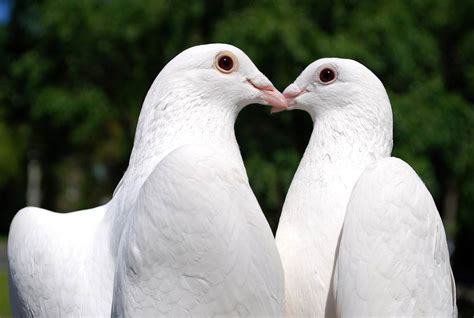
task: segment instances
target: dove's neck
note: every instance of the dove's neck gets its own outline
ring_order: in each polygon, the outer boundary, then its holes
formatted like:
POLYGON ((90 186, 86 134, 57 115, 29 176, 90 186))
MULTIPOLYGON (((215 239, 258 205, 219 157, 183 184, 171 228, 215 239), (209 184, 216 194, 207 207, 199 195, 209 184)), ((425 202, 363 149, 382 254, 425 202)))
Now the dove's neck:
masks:
MULTIPOLYGON (((343 113, 332 113, 314 118, 314 128, 309 142, 289 190, 282 213, 282 221, 289 220, 305 222, 306 218, 315 220, 318 230, 339 232, 345 212, 345 205, 354 184, 359 176, 368 164, 383 157, 390 156, 392 147, 392 127, 391 116, 383 125, 377 124, 373 125, 365 120, 359 120, 353 116, 342 117, 343 113), (320 200, 320 193, 327 194, 327 200, 320 200), (308 205, 304 208, 300 207, 301 201, 308 205), (333 229, 326 223, 331 223, 335 225, 333 229), (333 209, 336 205, 340 208, 333 209), (303 199, 305 195, 309 197, 303 199)), ((321 246, 323 249, 325 243, 321 241, 321 246)))
POLYGON ((351 121, 344 118, 330 118, 323 115, 315 118, 314 127, 310 141, 289 189, 284 205, 276 237, 277 243, 285 271, 286 291, 286 309, 288 315, 321 316, 331 312, 332 304, 329 298, 332 274, 338 240, 345 214, 346 207, 352 188, 362 171, 370 162, 390 155, 392 139, 390 125, 385 129, 357 123, 357 117, 351 121), (309 295, 307 299, 300 298, 302 294, 309 295))
POLYGON ((108 204, 113 205, 108 216, 112 221, 113 233, 121 233, 128 214, 132 210, 141 187, 160 161, 172 151, 184 145, 199 145, 217 147, 221 153, 227 154, 230 160, 236 160, 241 166, 244 174, 245 170, 234 132, 234 124, 240 107, 234 105, 225 105, 226 101, 220 101, 220 104, 202 99, 200 95, 184 87, 180 87, 178 83, 165 83, 160 86, 155 83, 147 95, 138 121, 133 149, 131 155, 128 168, 116 189, 112 201, 108 204), (165 89, 172 86, 169 90, 165 89))
POLYGON ((185 90, 180 91, 175 88, 171 94, 164 96, 150 106, 146 104, 146 108, 140 116, 127 174, 134 174, 134 187, 143 183, 136 180, 137 176, 145 180, 161 159, 177 148, 189 144, 202 144, 211 146, 224 147, 221 151, 239 152, 234 131, 234 125, 239 109, 234 105, 217 104, 200 99, 200 95, 194 95, 190 92, 185 90))
POLYGON ((350 110, 345 110, 341 112, 329 112, 313 117, 314 126, 311 138, 306 151, 305 156, 310 161, 309 164, 313 164, 319 167, 343 163, 343 164, 360 163, 366 164, 379 158, 389 156, 392 148, 392 121, 391 116, 382 122, 378 121, 372 121, 367 118, 357 116, 357 113, 351 114, 350 110))

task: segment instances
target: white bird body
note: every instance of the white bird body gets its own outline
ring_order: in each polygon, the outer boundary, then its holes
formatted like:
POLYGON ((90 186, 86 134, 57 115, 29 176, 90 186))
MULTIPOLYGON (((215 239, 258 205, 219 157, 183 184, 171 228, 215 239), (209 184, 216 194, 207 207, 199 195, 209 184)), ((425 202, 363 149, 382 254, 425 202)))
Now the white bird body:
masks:
POLYGON ((381 159, 369 165, 357 181, 348 204, 335 271, 334 286, 338 316, 345 317, 357 316, 430 317, 457 317, 455 285, 450 265, 446 238, 443 225, 435 204, 428 190, 413 169, 402 160, 394 157, 381 159))
MULTIPOLYGON (((50 312, 60 315, 109 316, 114 305, 114 314, 131 316, 135 313, 159 314, 167 303, 169 312, 178 312, 171 307, 178 304, 164 300, 169 290, 162 285, 162 294, 158 294, 157 286, 151 286, 146 279, 161 283, 159 264, 148 263, 150 268, 140 267, 140 279, 130 280, 130 269, 137 264, 127 257, 137 252, 143 261, 152 260, 165 255, 176 258, 165 235, 156 236, 158 230, 167 231, 167 225, 161 224, 149 228, 153 233, 141 233, 142 239, 137 241, 133 235, 136 224, 146 224, 154 221, 146 204, 155 205, 151 191, 160 185, 161 171, 173 171, 184 179, 175 181, 185 188, 188 178, 192 181, 191 164, 182 158, 183 151, 176 151, 187 145, 193 150, 197 144, 204 149, 219 149, 222 158, 232 158, 226 168, 239 171, 235 191, 242 190, 236 196, 256 203, 253 193, 242 184, 246 174, 234 132, 234 123, 240 109, 251 103, 275 103, 281 107, 283 98, 243 52, 230 45, 214 44, 194 47, 179 54, 162 70, 149 90, 141 111, 128 169, 117 187, 113 198, 107 205, 92 210, 59 215, 48 212, 37 213, 37 218, 32 216, 36 208, 27 208, 12 221, 9 239, 9 257, 11 281, 11 292, 16 314, 20 316, 50 316, 50 312), (223 72, 217 64, 221 53, 234 60, 232 72, 223 72), (55 258, 37 263, 33 256, 57 250, 55 258), (173 164, 188 164, 187 175, 180 172, 179 167, 169 167, 173 164), (131 299, 138 293, 148 308, 139 308, 140 299, 131 299), (73 269, 83 264, 93 264, 93 268, 84 265, 84 270, 79 273, 73 269), (171 253, 160 253, 160 244, 171 253), (53 288, 46 292, 41 288, 45 284, 53 288), (29 243, 29 239, 36 240, 35 250, 29 243), (85 293, 82 297, 72 296, 81 290, 85 293), (151 298, 155 300, 156 307, 149 307, 151 298), (43 235, 53 229, 49 239, 43 235), (61 287, 65 284, 71 286, 69 291, 61 287), (78 230, 66 232, 69 226, 78 230), (136 251, 137 243, 143 250, 136 251), (164 164, 159 164, 164 158, 168 158, 164 164), (154 281, 150 275, 158 275, 154 281), (43 298, 36 296, 42 292, 43 298)), ((283 277, 281 265, 269 226, 260 225, 265 242, 253 250, 260 259, 253 262, 272 260, 271 272, 262 274, 258 277, 248 276, 247 280, 267 278, 266 285, 276 287, 267 294, 268 299, 274 297, 273 308, 261 303, 261 307, 248 305, 248 309, 275 310, 282 301, 283 277)), ((240 211, 232 205, 236 201, 227 201, 228 206, 213 206, 225 212, 231 210, 247 215, 262 214, 256 219, 260 222, 264 217, 258 205, 240 205, 253 211, 240 211)), ((185 200, 193 198, 181 188, 176 188, 183 196, 174 198, 179 202, 167 202, 162 208, 191 207, 185 200)), ((157 209, 156 221, 166 221, 165 215, 172 215, 174 211, 157 209)), ((173 224, 184 228, 197 225, 196 216, 181 221, 194 223, 173 224)), ((183 293, 180 308, 192 312, 192 308, 184 306, 191 296, 183 293)), ((204 217, 216 211, 205 209, 212 206, 196 206, 204 217)), ((242 286, 238 299, 244 299, 252 284, 242 286)), ((203 292, 200 285, 188 286, 187 292, 203 292)), ((197 261, 182 254, 181 263, 197 261)), ((200 195, 206 191, 206 181, 202 180, 200 195)), ((225 287, 231 285, 221 285, 221 293, 228 293, 225 287)), ((219 255, 226 259, 234 255, 230 253, 219 255)), ((213 305, 209 312, 218 312, 218 307, 213 305)), ((217 200, 210 191, 208 200, 217 200)), ((221 227, 219 232, 209 233, 216 240, 221 227)), ((207 248, 217 243, 209 240, 207 248)), ((172 260, 160 259, 163 265, 172 260)), ((213 286, 208 286, 210 293, 214 293, 213 286)), ((227 310, 227 302, 220 309, 227 310)), ((211 170, 207 176, 215 176, 211 170)), ((186 273, 177 271, 177 275, 186 273)), ((175 233, 180 233, 177 227, 175 233)))
MULTIPOLYGON (((332 317, 338 315, 345 316, 398 314, 389 310, 393 307, 388 298, 378 297, 378 290, 365 287, 379 285, 376 279, 385 280, 385 287, 397 283, 380 275, 370 282, 361 264, 358 280, 349 280, 354 278, 353 268, 356 258, 371 252, 370 244, 365 244, 374 237, 364 237, 367 241, 357 240, 355 235, 364 235, 355 230, 351 230, 352 236, 347 236, 344 249, 338 252, 341 231, 346 232, 346 209, 354 187, 361 174, 367 166, 390 156, 392 147, 392 115, 390 103, 382 83, 369 70, 359 63, 349 60, 331 58, 318 60, 306 68, 293 84, 286 89, 284 94, 293 105, 310 113, 314 122, 314 128, 310 141, 293 180, 284 205, 276 239, 285 272, 285 311, 288 316, 299 316, 332 317), (365 298, 369 293, 373 308, 384 308, 386 311, 350 311, 359 305, 358 288, 363 288, 365 298), (338 265, 339 278, 333 283, 337 257, 342 257, 346 261, 338 265), (347 255, 348 250, 354 251, 347 255)), ((444 271, 438 271, 438 277, 432 275, 429 279, 451 280, 451 275, 444 271)), ((398 256, 408 269, 412 264, 411 260, 401 255, 391 255, 395 264, 398 256)), ((405 231, 425 233, 424 229, 417 229, 418 224, 406 224, 405 231)), ((421 294, 427 297, 426 304, 438 301, 437 295, 429 298, 429 291, 425 290, 421 294)), ((377 191, 366 191, 364 201, 370 202, 377 191)), ((432 233, 431 241, 437 240, 444 241, 443 249, 447 247, 444 232, 439 239, 432 233)), ((452 289, 443 289, 445 299, 452 299, 452 289)), ((450 268, 449 257, 441 262, 443 269, 450 268)), ((384 270, 397 272, 401 267, 387 266, 384 270)), ((427 262, 432 250, 427 249, 418 252, 425 253, 427 262)), ((379 248, 377 257, 384 259, 384 249, 379 248)), ((432 259, 424 268, 428 270, 436 262, 432 259)), ((416 313, 412 305, 403 314, 416 313)), ((431 218, 438 212, 435 208, 426 218, 431 218)), ((352 212, 352 216, 365 213, 358 210, 352 212)), ((382 225, 373 231, 387 230, 382 225)), ((401 242, 401 239, 393 237, 391 242, 401 242)), ((428 279, 428 276, 419 275, 419 280, 428 279)), ((400 277, 408 278, 408 274, 401 272, 400 277)), ((425 314, 435 314, 434 310, 425 314)), ((429 212, 419 211, 420 215, 429 212)), ((408 297, 405 290, 404 298, 408 297)), ((386 236, 393 235, 393 231, 386 236)))

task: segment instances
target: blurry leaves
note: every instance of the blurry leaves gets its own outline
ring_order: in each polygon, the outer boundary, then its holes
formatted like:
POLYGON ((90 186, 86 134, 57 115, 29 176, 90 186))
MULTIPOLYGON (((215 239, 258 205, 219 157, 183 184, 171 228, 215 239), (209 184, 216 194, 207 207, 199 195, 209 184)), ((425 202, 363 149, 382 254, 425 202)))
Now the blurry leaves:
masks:
POLYGON ((24 150, 19 141, 14 138, 19 136, 14 136, 12 131, 5 122, 1 121, 1 116, 0 118, 0 187, 4 186, 8 179, 13 177, 17 175, 20 171, 21 165, 21 161, 20 159, 24 150))
POLYGON ((474 110, 461 96, 446 91, 443 87, 440 78, 435 78, 415 87, 410 93, 400 97, 396 96, 392 99, 396 127, 395 144, 394 149, 401 152, 406 151, 421 156, 425 155, 429 161, 431 155, 436 155, 446 167, 450 168, 455 175, 461 176, 469 167, 472 161, 474 140, 474 110))
POLYGON ((292 179, 300 160, 300 155, 294 150, 288 150, 286 151, 280 150, 275 152, 270 160, 264 158, 257 152, 251 155, 245 161, 247 171, 253 191, 255 192, 267 216, 269 222, 273 230, 276 230, 279 218, 279 213, 292 179))
POLYGON ((58 128, 67 128, 71 130, 69 138, 75 143, 88 142, 96 136, 98 131, 101 131, 106 118, 112 114, 107 113, 107 99, 101 91, 93 87, 78 89, 67 90, 59 88, 51 87, 39 91, 32 108, 32 118, 33 120, 50 122, 58 128))
POLYGON ((231 43, 239 47, 247 53, 259 68, 263 72, 278 86, 282 89, 292 80, 290 76, 295 77, 314 57, 312 48, 317 40, 317 30, 309 17, 299 8, 286 1, 262 2, 245 9, 229 18, 217 22, 213 37, 214 41, 231 43))
POLYGON ((462 70, 463 78, 460 79, 466 87, 466 94, 471 100, 474 99, 474 44, 474 30, 462 37, 461 41, 456 53, 459 57, 462 70))

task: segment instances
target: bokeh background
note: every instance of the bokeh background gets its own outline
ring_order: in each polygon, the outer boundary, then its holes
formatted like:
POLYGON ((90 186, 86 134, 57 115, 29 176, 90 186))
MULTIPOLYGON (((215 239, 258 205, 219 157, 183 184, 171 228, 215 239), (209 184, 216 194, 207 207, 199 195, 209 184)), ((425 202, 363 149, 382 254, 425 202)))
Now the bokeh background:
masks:
MULTIPOLYGON (((0 0, 0 196, 1 200, 0 229, 0 315, 9 316, 6 274, 6 240, 11 219, 26 204, 64 212, 97 206, 107 201, 126 168, 133 141, 135 127, 143 99, 154 78, 168 61, 184 49, 194 45, 212 42, 225 42, 241 47, 281 91, 295 79, 306 65, 321 57, 335 56, 357 59, 370 68, 384 83, 391 99, 394 115, 394 155, 410 163, 420 175, 433 195, 447 231, 461 316, 472 317, 474 310, 474 105, 474 1, 425 0, 381 1, 332 0, 304 1, 277 0, 267 1, 165 1, 149 0, 27 1, 0 0)), ((310 136, 312 124, 309 116, 300 111, 286 112, 270 116, 268 108, 254 105, 247 108, 240 115, 235 128, 252 186, 272 227, 276 229, 285 194, 310 136)))

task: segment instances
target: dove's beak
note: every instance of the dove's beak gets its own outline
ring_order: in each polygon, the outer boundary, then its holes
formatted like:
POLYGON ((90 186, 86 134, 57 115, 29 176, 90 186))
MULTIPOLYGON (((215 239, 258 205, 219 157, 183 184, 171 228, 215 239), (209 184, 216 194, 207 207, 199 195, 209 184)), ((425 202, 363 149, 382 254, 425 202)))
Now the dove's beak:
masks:
POLYGON ((282 93, 280 93, 277 89, 272 86, 271 87, 260 89, 263 94, 262 99, 270 105, 272 106, 271 113, 279 112, 287 109, 288 107, 287 102, 285 98, 282 93))
POLYGON ((295 100, 296 98, 305 92, 305 90, 304 89, 300 89, 295 83, 292 83, 284 90, 283 95, 287 101, 288 107, 289 110, 293 109, 297 102, 295 100))
POLYGON ((254 81, 248 80, 249 83, 261 92, 261 96, 260 97, 263 101, 265 103, 272 106, 272 113, 281 111, 286 110, 288 106, 285 98, 282 93, 277 90, 273 85, 266 83, 257 83, 254 81))

